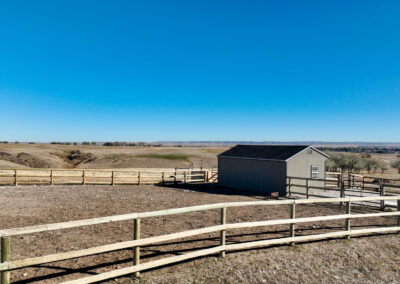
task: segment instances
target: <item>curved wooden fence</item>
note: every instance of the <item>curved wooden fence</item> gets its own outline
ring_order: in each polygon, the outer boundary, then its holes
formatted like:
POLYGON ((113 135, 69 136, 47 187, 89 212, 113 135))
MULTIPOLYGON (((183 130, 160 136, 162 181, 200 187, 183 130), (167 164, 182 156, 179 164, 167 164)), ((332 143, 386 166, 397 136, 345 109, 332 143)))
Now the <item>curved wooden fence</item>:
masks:
POLYGON ((373 233, 379 233, 400 232, 400 196, 385 196, 381 197, 341 198, 306 199, 296 200, 277 200, 223 203, 195 206, 157 211, 119 215, 51 224, 40 225, 18 228, 0 230, 1 244, 1 259, 0 268, 2 283, 8 284, 10 279, 10 271, 26 267, 99 254, 129 248, 134 248, 134 265, 79 279, 65 282, 66 283, 92 283, 134 273, 137 275, 141 271, 204 256, 218 254, 223 258, 226 251, 232 251, 281 244, 288 244, 333 238, 344 237, 349 238, 354 235, 363 235, 373 233), (105 245, 84 249, 18 260, 10 260, 10 248, 11 238, 20 235, 100 224, 121 221, 134 220, 134 240, 105 245), (207 210, 220 210, 221 218, 218 225, 148 238, 140 239, 140 220, 144 218, 204 211, 207 210), (204 234, 213 232, 220 232, 220 241, 218 246, 188 253, 147 262, 140 264, 140 246, 151 245, 158 243, 204 234), (227 208, 247 206, 269 206, 272 205, 290 205, 290 218, 284 219, 226 224, 227 208), (288 237, 229 244, 225 244, 225 235, 227 230, 278 225, 284 225, 288 225, 288 237), (324 216, 296 218, 296 205, 301 204, 334 203, 345 203, 345 214, 324 216), (322 233, 304 236, 295 236, 295 224, 314 222, 328 222, 333 220, 345 220, 344 230, 326 233, 322 233), (370 201, 373 200, 390 200, 397 201, 397 211, 356 214, 351 214, 351 207, 355 202, 370 201), (383 217, 397 216, 394 226, 351 230, 351 219, 383 217))

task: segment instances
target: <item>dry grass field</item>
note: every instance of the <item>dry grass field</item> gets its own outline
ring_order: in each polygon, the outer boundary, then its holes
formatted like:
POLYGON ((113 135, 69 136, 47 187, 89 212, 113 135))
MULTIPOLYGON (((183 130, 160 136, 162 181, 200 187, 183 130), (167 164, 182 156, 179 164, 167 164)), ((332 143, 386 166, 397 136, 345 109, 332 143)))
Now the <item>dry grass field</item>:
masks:
POLYGON ((217 160, 216 155, 226 150, 228 148, 182 147, 127 147, 105 146, 65 145, 41 144, 0 144, 0 168, 23 168, 27 167, 42 168, 91 168, 95 169, 104 168, 148 168, 187 167, 191 165, 198 167, 202 166, 206 168, 217 167, 217 160))
MULTIPOLYGON (((400 278, 400 237, 396 234, 354 238, 350 240, 334 240, 300 244, 292 248, 288 246, 281 246, 228 253, 226 259, 216 257, 207 257, 142 273, 141 279, 133 279, 125 277, 110 281, 109 283, 341 283, 397 283, 400 278)), ((149 186, 16 186, 0 187, 0 208, 4 209, 0 217, 0 228, 7 228, 49 223, 135 212, 139 212, 220 202, 258 200, 263 197, 244 195, 234 191, 224 190, 213 185, 192 185, 176 187, 149 186)), ((12 238, 12 259, 17 259, 84 248, 121 241, 132 240, 132 221, 114 223, 21 236, 12 238)), ((55 283, 63 280, 77 278, 132 265, 132 250, 125 250, 13 271, 10 279, 16 283, 55 283)), ((219 212, 215 210, 181 215, 142 219, 142 238, 218 224, 219 220, 219 212)), ((163 257, 181 254, 197 248, 203 248, 218 245, 218 234, 213 233, 157 245, 142 247, 142 262, 163 257)), ((289 208, 265 207, 258 206, 229 209, 227 215, 227 222, 241 222, 285 218, 289 217, 289 208)), ((288 235, 288 225, 227 231, 227 243, 265 239, 288 235)), ((297 215, 301 217, 322 215, 343 214, 344 208, 339 206, 303 205, 297 207, 297 215)), ((344 227, 344 220, 328 223, 309 223, 297 226, 296 235, 305 235, 317 232, 326 232, 344 227)), ((356 228, 394 224, 394 217, 387 218, 361 219, 354 221, 352 227, 356 228)), ((353 212, 366 212, 366 209, 361 210, 354 207, 353 212)))

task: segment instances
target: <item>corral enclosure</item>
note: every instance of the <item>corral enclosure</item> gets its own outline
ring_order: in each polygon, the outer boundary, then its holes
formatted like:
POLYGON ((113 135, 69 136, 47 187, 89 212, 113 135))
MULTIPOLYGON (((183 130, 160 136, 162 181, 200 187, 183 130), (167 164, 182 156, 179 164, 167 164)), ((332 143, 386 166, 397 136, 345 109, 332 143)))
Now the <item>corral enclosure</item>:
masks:
MULTIPOLYGON (((0 188, 2 197, 0 205, 4 207, 8 204, 14 204, 0 219, 1 228, 21 227, 29 225, 50 223, 137 212, 150 211, 219 202, 246 201, 261 201, 263 197, 243 195, 239 192, 226 190, 217 193, 213 185, 189 185, 177 187, 146 186, 122 186, 107 187, 85 186, 58 186, 50 187, 10 186, 0 188)), ((17 259, 74 250, 132 240, 133 221, 124 221, 79 228, 30 234, 12 238, 12 258, 17 259)), ((15 271, 11 273, 12 281, 24 279, 50 283, 83 277, 132 265, 133 254, 131 249, 124 250, 98 255, 15 271)), ((143 219, 141 227, 142 238, 212 226, 220 223, 220 213, 217 209, 180 215, 143 219)), ((202 249, 219 244, 220 237, 218 232, 204 234, 162 244, 148 245, 141 248, 141 261, 146 262, 162 258, 184 254, 196 249, 202 249)), ((268 206, 227 208, 226 223, 249 222, 282 219, 287 219, 290 215, 290 205, 280 206, 268 206)), ((289 233, 289 225, 274 225, 266 227, 236 229, 226 231, 226 245, 257 240, 287 237, 289 233)), ((381 249, 387 251, 382 258, 389 263, 396 263, 395 253, 399 248, 399 237, 381 236, 379 241, 373 238, 369 241, 354 239, 358 252, 362 253, 361 246, 366 246, 373 250, 381 249)), ((296 225, 296 236, 306 236, 317 233, 327 233, 345 229, 345 219, 322 222, 300 223, 296 225)), ((252 275, 235 275, 234 282, 245 279, 253 282, 270 273, 262 270, 265 262, 254 263, 254 256, 266 254, 266 249, 252 253, 240 252, 233 255, 228 254, 226 261, 221 261, 227 265, 239 256, 246 263, 261 268, 252 275)), ((341 214, 345 213, 345 207, 336 204, 316 205, 298 204, 296 210, 296 218, 341 214)), ((184 283, 186 278, 176 279, 175 273, 181 269, 190 277, 192 264, 188 263, 174 267, 168 267, 159 271, 147 272, 141 275, 152 282, 165 283, 172 281, 184 283)), ((394 217, 363 218, 352 221, 352 229, 356 229, 391 226, 395 225, 398 220, 394 217)), ((277 262, 295 262, 300 258, 306 257, 308 251, 293 252, 288 259, 282 260, 279 254, 287 255, 286 249, 274 249, 269 258, 275 258, 277 262)), ((395 279, 399 273, 390 270, 390 275, 374 270, 374 275, 364 272, 364 276, 357 276, 366 279, 395 279)), ((344 267, 339 259, 335 264, 341 266, 341 280, 354 275, 354 266, 344 267)), ((345 249, 342 243, 333 240, 331 249, 323 247, 334 255, 338 255, 337 248, 345 249)), ((334 280, 337 274, 330 275, 315 271, 315 279, 334 280)), ((214 260, 207 258, 194 261, 197 266, 207 268, 214 260)), ((376 214, 377 210, 354 207, 353 214, 363 213, 376 214)), ((138 281, 127 277, 112 282, 133 282, 138 281)), ((372 270, 373 259, 365 259, 364 264, 372 270)), ((203 278, 207 282, 213 282, 208 273, 203 278)), ((335 266, 324 267, 324 271, 333 271, 335 266)), ((290 279, 294 275, 288 274, 279 280, 290 279)), ((310 249, 317 248, 320 244, 309 244, 310 249)), ((304 264, 297 263, 297 269, 304 269, 304 264)), ((378 213, 390 216, 391 212, 378 213)), ((323 257, 315 255, 323 261, 323 257)), ((383 271, 389 271, 387 266, 383 271)), ((215 271, 215 275, 221 272, 215 271)))
MULTIPOLYGON (((194 152, 216 157, 223 149, 191 149, 183 155, 151 149, 146 153, 102 156, 98 161, 118 161, 131 162, 139 160, 176 164, 183 163, 188 167, 153 169, 146 168, 124 169, 116 168, 92 170, 83 168, 96 161, 79 164, 80 169, 4 169, 0 171, 0 183, 5 182, 13 185, 0 187, 0 206, 7 209, 0 217, 0 231, 9 228, 45 224, 139 212, 146 212, 220 202, 253 201, 266 200, 263 196, 216 187, 218 172, 210 168, 193 168, 195 159, 201 160, 194 152)), ((367 282, 391 282, 399 278, 398 269, 399 239, 397 234, 364 238, 355 238, 350 242, 334 241, 303 244, 290 249, 277 247, 257 250, 228 253, 226 259, 217 259, 212 256, 177 265, 143 273, 140 280, 127 277, 108 281, 115 282, 187 283, 197 282, 262 282, 266 280, 270 283, 301 281, 306 282, 321 282, 350 281, 357 278, 367 282), (357 261, 349 262, 349 250, 358 253, 357 261), (323 264, 320 269, 315 267, 315 261, 323 264), (269 269, 265 270, 267 262, 269 269)), ((326 234, 349 229, 345 204, 298 204, 294 213, 288 204, 284 205, 227 208, 225 223, 230 224, 248 222, 263 222, 269 226, 241 228, 226 231, 226 246, 239 246, 245 242, 262 240, 267 243, 276 240, 280 242, 292 233, 301 238, 316 234, 326 234), (330 215, 342 216, 337 220, 330 218, 301 224, 302 218, 330 215), (297 225, 279 223, 295 216, 297 225)), ((43 232, 11 237, 11 261, 65 252, 70 252, 122 242, 133 242, 134 221, 130 220, 90 226, 43 232)), ((11 271, 11 280, 18 283, 35 282, 51 283, 85 277, 130 266, 135 258, 131 248, 11 271)), ((289 190, 289 197, 317 197, 322 194, 326 197, 356 197, 365 196, 365 191, 379 198, 383 189, 383 194, 398 193, 399 185, 388 180, 378 180, 355 175, 343 177, 343 183, 334 173, 327 182, 328 188, 319 189, 305 180, 288 177, 286 186, 289 190), (346 185, 346 190, 342 191, 341 184, 346 185)), ((221 213, 217 210, 141 219, 141 239, 154 238, 162 235, 218 225, 221 221, 221 213)), ((216 231, 157 244, 141 246, 140 263, 148 263, 170 257, 179 257, 194 251, 218 246, 221 240, 220 232, 216 231)), ((373 207, 359 207, 360 202, 352 202, 351 214, 367 214, 368 218, 354 217, 351 222, 351 231, 377 229, 387 233, 386 227, 399 226, 395 200, 390 200, 385 203, 378 199, 373 207)), ((97 147, 90 147, 90 152, 94 152, 97 147)))

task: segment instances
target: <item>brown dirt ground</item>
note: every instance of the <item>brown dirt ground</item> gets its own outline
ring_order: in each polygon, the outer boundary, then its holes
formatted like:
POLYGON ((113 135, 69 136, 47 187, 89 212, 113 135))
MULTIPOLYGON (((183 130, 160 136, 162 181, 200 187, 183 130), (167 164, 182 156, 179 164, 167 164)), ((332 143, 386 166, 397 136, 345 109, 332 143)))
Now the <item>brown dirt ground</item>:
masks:
MULTIPOLYGON (((142 273, 140 280, 125 277, 110 281, 108 283, 341 283, 345 282, 360 283, 399 283, 400 275, 400 238, 396 233, 387 235, 353 238, 349 241, 341 240, 334 240, 300 244, 292 248, 288 246, 279 246, 228 253, 225 260, 211 256, 142 273)), ((221 202, 265 199, 259 196, 252 196, 219 188, 213 185, 191 185, 174 187, 144 186, 39 186, 0 187, 0 206, 3 210, 0 216, 0 229, 50 223, 135 212, 139 212, 221 202)), ((84 248, 132 239, 132 221, 114 223, 20 236, 12 238, 12 260, 84 248)), ((121 251, 81 258, 13 271, 11 275, 12 281, 19 283, 33 282, 52 283, 73 279, 132 265, 132 250, 121 251)), ((215 210, 188 214, 142 219, 142 238, 219 224, 219 212, 215 210)), ((182 240, 142 248, 142 262, 162 257, 180 254, 195 249, 218 245, 218 234, 208 234, 182 240)), ((256 207, 228 208, 227 223, 284 218, 289 217, 289 208, 273 206, 265 207, 256 207)), ((227 243, 264 239, 288 235, 288 226, 275 226, 227 232, 227 243)), ((297 217, 337 214, 342 214, 345 208, 338 206, 309 205, 297 207, 297 217)), ((338 221, 327 224, 317 223, 297 226, 296 234, 301 235, 342 229, 345 221, 338 221)), ((352 221, 352 228, 395 224, 395 218, 376 218, 352 221)), ((354 208, 352 212, 366 212, 367 209, 354 208)))

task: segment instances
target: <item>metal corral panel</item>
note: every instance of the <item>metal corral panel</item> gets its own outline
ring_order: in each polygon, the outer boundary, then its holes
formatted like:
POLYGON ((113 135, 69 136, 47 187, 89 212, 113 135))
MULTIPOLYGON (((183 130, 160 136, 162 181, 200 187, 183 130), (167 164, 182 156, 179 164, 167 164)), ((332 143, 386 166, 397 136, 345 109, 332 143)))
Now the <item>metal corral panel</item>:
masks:
POLYGON ((282 161, 274 161, 240 158, 218 157, 219 181, 218 180, 219 185, 243 190, 262 193, 268 195, 269 195, 273 192, 279 192, 279 195, 284 196, 286 193, 286 162, 282 161))

